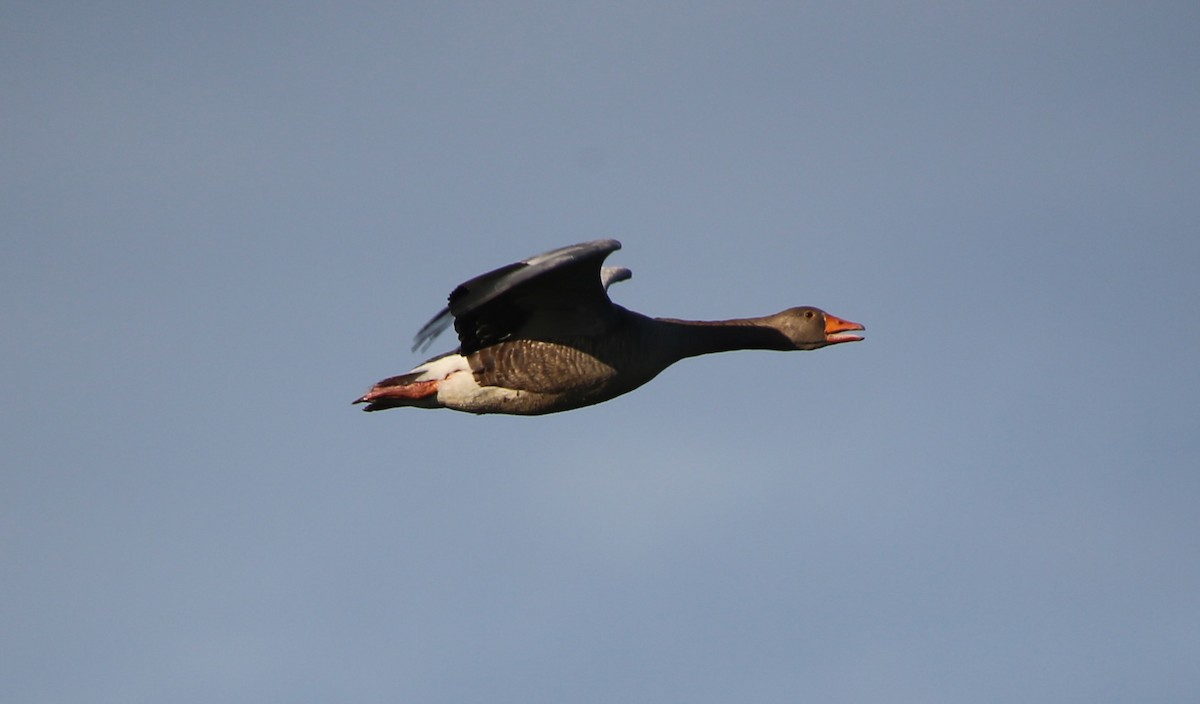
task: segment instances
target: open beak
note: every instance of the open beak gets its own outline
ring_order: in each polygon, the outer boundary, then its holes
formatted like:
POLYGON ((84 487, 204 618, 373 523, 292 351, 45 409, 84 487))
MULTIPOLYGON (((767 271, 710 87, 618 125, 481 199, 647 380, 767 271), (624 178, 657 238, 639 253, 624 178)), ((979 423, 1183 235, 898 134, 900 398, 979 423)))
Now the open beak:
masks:
POLYGON ((838 318, 832 315, 826 314, 825 325, 825 333, 827 343, 832 344, 847 342, 860 341, 864 339, 861 335, 847 334, 848 331, 861 331, 866 330, 864 326, 860 324, 838 318))

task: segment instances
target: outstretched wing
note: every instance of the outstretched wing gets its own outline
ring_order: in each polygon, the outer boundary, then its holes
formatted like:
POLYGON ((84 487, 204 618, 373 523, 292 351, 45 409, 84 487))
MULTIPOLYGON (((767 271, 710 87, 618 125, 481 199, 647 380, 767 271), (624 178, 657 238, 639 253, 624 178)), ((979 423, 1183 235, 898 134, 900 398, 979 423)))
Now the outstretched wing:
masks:
POLYGON ((478 276, 456 287, 449 297, 449 305, 422 327, 415 337, 414 350, 424 348, 453 321, 464 355, 505 339, 520 338, 543 339, 578 334, 598 334, 603 332, 616 312, 606 293, 607 286, 628 277, 625 269, 602 277, 601 266, 606 257, 621 246, 617 240, 597 240, 556 249, 478 276))

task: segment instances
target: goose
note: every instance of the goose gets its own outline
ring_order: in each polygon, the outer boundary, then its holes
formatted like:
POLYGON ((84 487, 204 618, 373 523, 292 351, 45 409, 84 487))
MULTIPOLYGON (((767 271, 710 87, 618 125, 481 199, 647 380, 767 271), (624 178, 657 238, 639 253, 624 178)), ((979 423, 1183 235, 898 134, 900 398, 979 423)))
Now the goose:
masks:
POLYGON ((400 407, 445 408, 477 414, 539 415, 571 410, 607 401, 642 386, 675 362, 698 355, 745 349, 778 350, 810 350, 864 339, 852 332, 865 330, 864 325, 844 320, 811 306, 793 307, 769 316, 715 321, 699 321, 648 317, 612 303, 607 288, 632 276, 628 268, 602 266, 607 256, 622 246, 616 239, 602 239, 563 247, 484 273, 456 287, 449 296, 449 304, 420 329, 414 340, 413 351, 423 350, 452 323, 461 345, 455 350, 428 360, 406 373, 381 380, 353 403, 365 405, 365 412, 400 407))

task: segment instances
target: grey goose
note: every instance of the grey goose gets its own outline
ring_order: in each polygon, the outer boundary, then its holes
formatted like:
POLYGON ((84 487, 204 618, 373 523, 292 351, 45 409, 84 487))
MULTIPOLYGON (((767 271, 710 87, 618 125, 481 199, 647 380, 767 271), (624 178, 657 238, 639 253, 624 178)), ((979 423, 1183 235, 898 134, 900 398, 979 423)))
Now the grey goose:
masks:
POLYGON ((629 269, 602 267, 605 258, 622 244, 609 238, 562 247, 485 273, 456 287, 449 296, 449 304, 417 332, 413 349, 423 349, 452 322, 460 343, 456 350, 430 359, 409 372, 380 381, 354 403, 364 403, 366 412, 398 407, 445 408, 479 414, 493 413, 535 415, 565 411, 603 402, 642 386, 675 362, 691 356, 742 349, 809 350, 864 339, 852 333, 866 328, 810 306, 794 307, 769 316, 715 321, 697 321, 648 317, 614 304, 607 295, 609 285, 631 277, 629 269))

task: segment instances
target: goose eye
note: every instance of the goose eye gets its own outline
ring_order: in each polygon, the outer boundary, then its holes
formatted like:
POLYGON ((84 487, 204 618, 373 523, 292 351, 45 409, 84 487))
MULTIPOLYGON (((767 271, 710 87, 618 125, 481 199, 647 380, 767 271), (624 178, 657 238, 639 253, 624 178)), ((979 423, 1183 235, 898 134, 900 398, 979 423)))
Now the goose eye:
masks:
POLYGON ((813 318, 814 314, 814 312, 810 310, 805 312, 805 316, 808 320, 809 319, 813 318))

